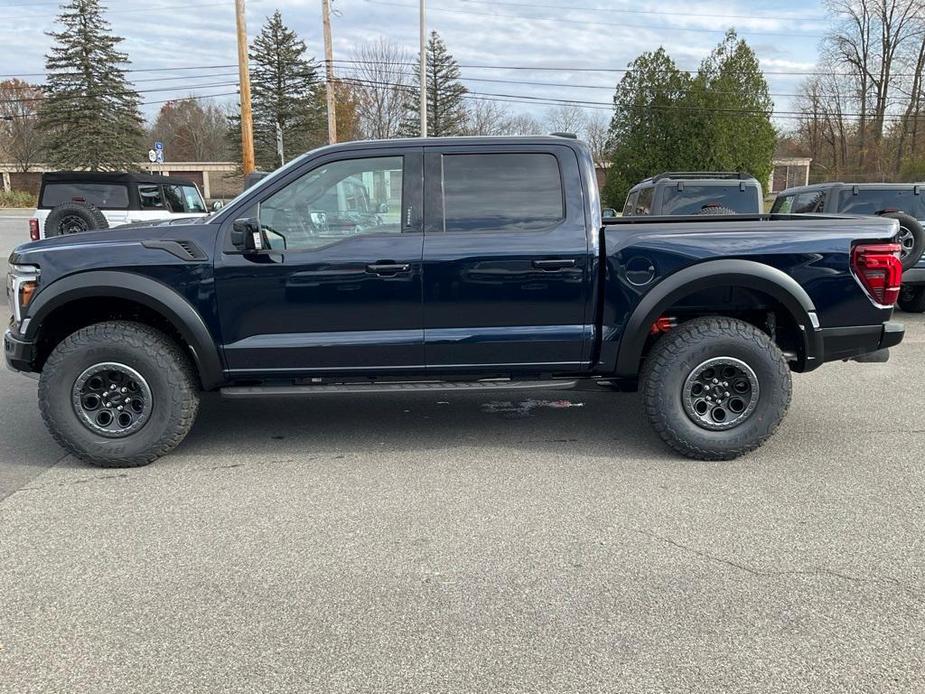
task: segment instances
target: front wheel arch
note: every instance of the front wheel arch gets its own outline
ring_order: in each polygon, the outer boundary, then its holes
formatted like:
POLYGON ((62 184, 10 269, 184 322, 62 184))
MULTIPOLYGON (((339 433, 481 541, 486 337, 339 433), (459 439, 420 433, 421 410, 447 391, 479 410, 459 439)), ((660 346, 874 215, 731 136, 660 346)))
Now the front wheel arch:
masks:
POLYGON ((171 288, 152 279, 131 273, 114 271, 91 271, 65 277, 44 288, 37 294, 26 315, 29 321, 24 337, 44 345, 40 353, 46 356, 54 346, 47 337, 54 335, 59 340, 67 336, 55 328, 62 316, 72 317, 78 306, 92 306, 92 312, 78 325, 71 325, 76 329, 91 323, 109 319, 126 317, 107 312, 107 302, 122 307, 133 305, 162 320, 191 354, 203 389, 212 390, 224 382, 223 369, 218 347, 202 317, 190 303, 171 288))

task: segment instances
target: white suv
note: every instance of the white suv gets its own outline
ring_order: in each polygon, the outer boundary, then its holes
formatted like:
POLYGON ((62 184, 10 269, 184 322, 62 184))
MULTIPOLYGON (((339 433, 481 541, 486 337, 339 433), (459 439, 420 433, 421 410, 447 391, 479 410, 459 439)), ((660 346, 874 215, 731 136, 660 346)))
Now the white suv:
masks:
POLYGON ((32 240, 65 234, 108 228, 130 223, 197 217, 207 214, 206 204, 197 186, 189 180, 168 176, 133 173, 69 172, 43 173, 38 207, 35 217, 30 220, 30 236, 32 240))

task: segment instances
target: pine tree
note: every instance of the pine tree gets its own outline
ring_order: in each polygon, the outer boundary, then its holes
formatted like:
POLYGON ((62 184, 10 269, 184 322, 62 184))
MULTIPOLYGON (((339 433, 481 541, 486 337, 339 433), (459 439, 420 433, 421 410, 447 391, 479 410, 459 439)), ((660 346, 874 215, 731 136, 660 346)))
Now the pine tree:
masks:
MULTIPOLYGON (((458 63, 448 51, 445 44, 436 31, 432 31, 426 47, 427 130, 429 136, 447 136, 464 134, 467 127, 467 113, 464 101, 464 97, 468 90, 459 82, 460 74, 458 63)), ((406 136, 420 136, 419 85, 408 89, 409 97, 406 108, 407 114, 402 127, 402 134, 406 136)))
MULTIPOLYGON (((271 170, 281 165, 277 154, 276 123, 282 128, 284 147, 287 160, 325 141, 323 100, 321 95, 317 64, 312 58, 306 57, 306 43, 284 24, 278 9, 266 22, 250 47, 250 64, 254 126, 255 158, 259 169, 271 170)), ((240 134, 240 124, 234 130, 240 134)))
POLYGON ((115 169, 128 169, 144 155, 143 138, 143 121, 139 111, 139 96, 126 80, 127 55, 115 49, 123 38, 112 35, 110 25, 103 17, 104 9, 99 0, 69 0, 57 18, 63 31, 48 33, 55 42, 46 58, 46 96, 40 109, 40 127, 46 136, 47 155, 50 162, 62 168, 115 169))

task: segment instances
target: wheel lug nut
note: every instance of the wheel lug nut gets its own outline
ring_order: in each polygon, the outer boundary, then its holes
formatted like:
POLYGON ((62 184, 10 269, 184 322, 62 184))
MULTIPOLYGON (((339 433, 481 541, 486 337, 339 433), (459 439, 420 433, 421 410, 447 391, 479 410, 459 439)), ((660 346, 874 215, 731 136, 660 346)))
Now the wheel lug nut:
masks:
POLYGON ((110 390, 116 390, 116 386, 117 385, 113 384, 110 386, 110 390))
POLYGON ((123 410, 123 405, 122 407, 121 405, 117 407, 118 412, 123 410))
MULTIPOLYGON (((122 387, 120 390, 120 392, 125 393, 127 392, 127 388, 126 387, 122 387)), ((723 385, 727 385, 729 384, 725 384, 723 385)))

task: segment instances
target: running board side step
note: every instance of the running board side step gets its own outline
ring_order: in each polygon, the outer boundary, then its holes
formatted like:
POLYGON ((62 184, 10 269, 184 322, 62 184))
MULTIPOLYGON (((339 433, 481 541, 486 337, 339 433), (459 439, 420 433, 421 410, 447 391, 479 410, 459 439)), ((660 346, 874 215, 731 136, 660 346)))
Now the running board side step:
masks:
POLYGON ((352 394, 393 393, 448 392, 528 390, 568 390, 576 387, 577 381, 552 380, 548 381, 521 381, 496 380, 492 381, 441 382, 437 381, 378 383, 354 383, 319 385, 296 385, 236 386, 221 388, 220 392, 223 397, 234 398, 352 394))

